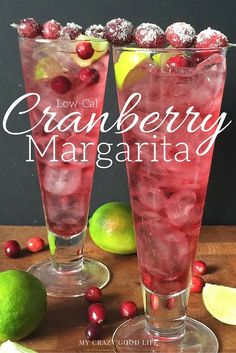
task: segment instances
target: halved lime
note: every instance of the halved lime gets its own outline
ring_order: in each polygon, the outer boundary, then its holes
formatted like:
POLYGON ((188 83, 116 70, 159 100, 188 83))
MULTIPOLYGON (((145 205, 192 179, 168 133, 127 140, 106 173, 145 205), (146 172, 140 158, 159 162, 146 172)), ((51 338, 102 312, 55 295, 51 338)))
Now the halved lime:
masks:
POLYGON ((125 80, 128 75, 132 70, 138 66, 145 60, 150 57, 148 52, 140 52, 131 50, 129 51, 125 51, 120 54, 119 59, 115 64, 114 67, 116 80, 117 88, 122 89, 125 80))
POLYGON ((9 340, 5 342, 0 346, 0 353, 20 353, 18 352, 25 353, 37 353, 37 352, 23 346, 16 343, 12 342, 9 340))
POLYGON ((226 287, 228 286, 214 285, 207 283, 203 289, 202 295, 204 304, 206 308, 213 317, 224 323, 232 325, 236 325, 236 288, 226 287))

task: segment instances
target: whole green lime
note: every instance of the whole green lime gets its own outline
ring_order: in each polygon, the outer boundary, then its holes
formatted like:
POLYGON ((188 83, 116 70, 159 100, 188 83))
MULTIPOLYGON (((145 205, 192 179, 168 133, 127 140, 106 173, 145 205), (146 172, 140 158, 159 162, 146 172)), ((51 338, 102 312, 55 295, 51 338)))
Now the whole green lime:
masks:
POLYGON ((39 325, 46 314, 47 306, 47 298, 45 289, 39 280, 29 273, 15 270, 10 270, 0 273, 0 341, 12 340, 17 341, 25 337, 34 331, 39 325))
POLYGON ((117 254, 131 254, 136 252, 136 245, 133 225, 130 205, 120 202, 111 202, 103 205, 98 208, 94 213, 90 219, 89 224, 89 228, 91 237, 97 246, 106 251, 117 254))

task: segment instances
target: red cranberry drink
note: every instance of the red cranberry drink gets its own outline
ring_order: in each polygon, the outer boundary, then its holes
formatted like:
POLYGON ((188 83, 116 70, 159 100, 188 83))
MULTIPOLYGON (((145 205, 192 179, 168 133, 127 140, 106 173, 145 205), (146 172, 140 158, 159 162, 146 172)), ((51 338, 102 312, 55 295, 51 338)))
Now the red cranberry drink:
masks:
MULTIPOLYGON (((109 43, 103 39, 82 35, 82 28, 74 23, 70 23, 63 27, 57 22, 53 20, 47 22, 42 26, 38 25, 33 19, 24 19, 17 27, 20 36, 19 41, 25 84, 27 93, 35 93, 27 99, 29 108, 36 106, 29 112, 32 131, 31 145, 34 145, 43 204, 47 226, 49 233, 50 249, 55 262, 59 262, 55 254, 55 241, 60 243, 56 248, 67 247, 59 238, 67 239, 77 237, 77 242, 73 241, 74 252, 76 251, 74 260, 82 257, 84 241, 87 223, 96 156, 97 145, 99 136, 99 123, 88 132, 86 126, 94 113, 98 118, 102 112, 109 55, 109 43), (38 94, 38 99, 34 94, 38 94)), ((60 259, 67 262, 61 255, 60 259)), ((99 283, 93 285, 100 287, 99 283)), ((90 282, 89 287, 93 286, 90 282)))
MULTIPOLYGON (((168 27, 165 33, 157 25, 147 23, 136 27, 133 36, 136 46, 126 46, 113 48, 114 56, 114 64, 120 110, 122 110, 130 96, 135 95, 127 109, 133 107, 123 122, 123 139, 126 144, 126 160, 131 203, 136 235, 139 265, 144 293, 146 320, 146 329, 154 335, 166 337, 167 341, 180 337, 183 333, 185 309, 192 276, 192 267, 196 251, 212 157, 214 143, 210 146, 211 137, 216 130, 220 112, 226 72, 225 53, 228 39, 219 32, 209 28, 196 36, 193 27, 184 23, 177 23, 168 27), (129 127, 134 120, 134 114, 139 117, 137 123, 130 129, 129 127), (138 93, 142 97, 134 107, 138 93), (153 296, 155 296, 157 305, 153 308, 153 296), (204 152, 209 144, 209 152, 204 152), (187 114, 190 112, 198 112, 198 114, 187 114), (208 113, 212 116, 206 119, 208 113), (160 114, 151 114, 156 111, 160 114), (147 123, 142 125, 146 119, 147 123)), ((133 332, 128 335, 124 325, 115 335, 116 340, 122 337, 134 339, 133 332)), ((134 323, 140 339, 146 337, 138 330, 138 321, 134 323)))

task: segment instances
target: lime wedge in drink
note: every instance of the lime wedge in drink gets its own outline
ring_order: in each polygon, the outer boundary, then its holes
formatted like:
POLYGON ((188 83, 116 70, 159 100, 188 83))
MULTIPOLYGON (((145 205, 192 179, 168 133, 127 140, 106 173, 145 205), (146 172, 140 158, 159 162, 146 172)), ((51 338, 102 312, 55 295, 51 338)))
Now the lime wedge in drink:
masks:
POLYGON ((25 353, 37 353, 37 352, 23 346, 16 343, 12 342, 9 340, 1 344, 0 349, 0 353, 20 353, 18 352, 25 353))
POLYGON ((47 56, 40 59, 37 63, 35 67, 35 73, 34 77, 36 81, 44 79, 50 79, 56 76, 61 74, 62 70, 62 67, 56 60, 51 57, 47 56))
POLYGON ((115 64, 114 67, 116 80, 117 88, 122 89, 125 80, 129 73, 138 66, 145 60, 150 57, 148 52, 138 52, 131 50, 129 51, 124 51, 120 54, 119 59, 115 64))
POLYGON ((232 325, 236 325, 236 288, 234 288, 218 285, 213 285, 207 283, 203 289, 202 295, 204 304, 206 308, 213 317, 224 323, 232 325))

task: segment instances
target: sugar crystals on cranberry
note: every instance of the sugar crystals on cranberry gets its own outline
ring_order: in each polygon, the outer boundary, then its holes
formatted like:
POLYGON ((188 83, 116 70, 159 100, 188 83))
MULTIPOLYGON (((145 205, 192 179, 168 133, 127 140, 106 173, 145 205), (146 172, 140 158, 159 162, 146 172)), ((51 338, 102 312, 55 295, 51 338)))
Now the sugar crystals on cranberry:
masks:
POLYGON ((99 24, 97 25, 95 24, 90 26, 86 29, 85 34, 88 36, 102 39, 105 38, 105 29, 103 25, 99 24))
POLYGON ((195 30, 191 25, 184 22, 177 22, 167 27, 165 34, 166 34, 166 38, 170 45, 171 45, 176 48, 186 48, 191 47, 194 43, 196 38, 196 34, 195 30))
POLYGON ((135 29, 134 33, 133 38, 135 42, 138 47, 149 48, 161 48, 165 46, 166 44, 165 34, 163 30, 158 26, 154 24, 150 23, 142 23, 135 29))
POLYGON ((82 35, 82 27, 78 25, 73 22, 69 23, 67 23, 67 25, 62 28, 61 34, 65 36, 69 36, 69 38, 73 40, 77 38, 81 33, 82 35))
POLYGON ((118 19, 113 19, 108 22, 107 23, 105 27, 105 35, 106 39, 114 45, 118 46, 121 45, 125 45, 129 44, 132 40, 133 24, 130 22, 126 20, 121 18, 116 18, 118 19))
POLYGON ((224 34, 217 30, 211 29, 209 26, 208 28, 202 31, 197 35, 196 42, 196 47, 199 48, 209 48, 226 47, 228 44, 228 40, 226 36, 224 34))

